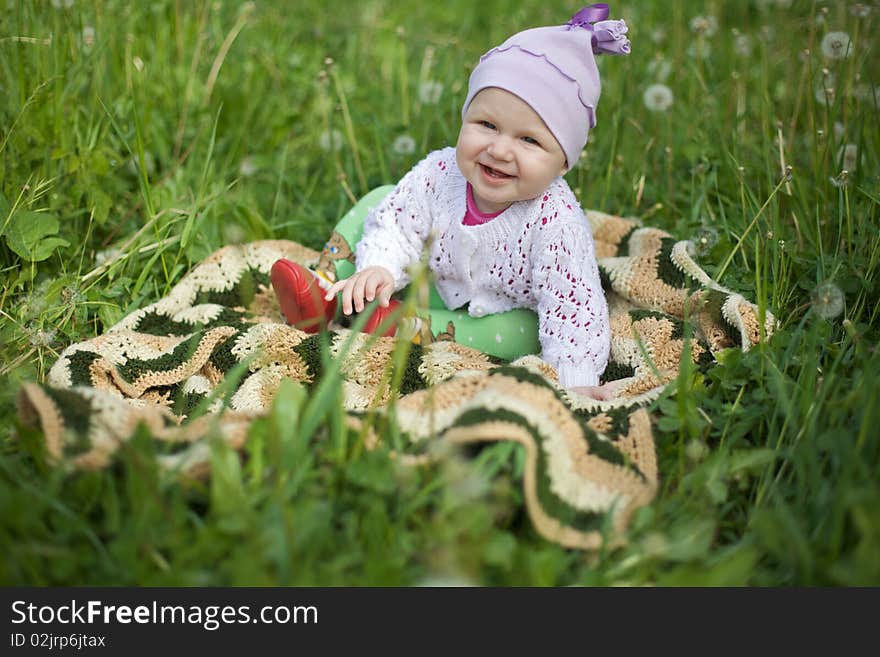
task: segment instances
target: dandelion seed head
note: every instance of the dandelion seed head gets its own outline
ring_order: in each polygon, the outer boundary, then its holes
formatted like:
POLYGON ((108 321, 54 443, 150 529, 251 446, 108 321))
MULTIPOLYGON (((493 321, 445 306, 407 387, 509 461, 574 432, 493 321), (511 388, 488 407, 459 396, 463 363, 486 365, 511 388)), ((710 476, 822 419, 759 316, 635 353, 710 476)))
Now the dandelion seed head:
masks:
POLYGON ((850 12, 853 16, 861 18, 866 17, 870 14, 871 10, 870 6, 868 6, 862 3, 856 3, 850 7, 850 12))
POLYGON ((685 447, 685 454, 691 461, 698 462, 703 460, 708 454, 708 447, 705 442, 698 440, 691 440, 685 447))
POLYGON ((697 232, 691 242, 693 243, 696 255, 701 256, 705 256, 709 254, 711 250, 717 243, 719 238, 717 230, 709 226, 702 226, 697 232))
POLYGON ((120 249, 116 248, 110 248, 106 249, 100 250, 95 253, 94 260, 96 266, 101 266, 118 258, 122 253, 120 249))
POLYGON ((442 84, 436 81, 428 80, 421 83, 419 89, 419 98, 421 103, 430 105, 437 104, 442 96, 444 88, 442 84))
POLYGON ((674 103, 674 97, 670 88, 663 84, 651 84, 645 91, 643 95, 643 101, 648 110, 655 112, 664 112, 674 103))
POLYGON ((734 42, 734 52, 741 57, 749 57, 752 52, 752 39, 747 35, 743 34, 735 35, 734 42))
POLYGON ((82 49, 85 51, 89 51, 94 47, 96 33, 94 27, 88 26, 84 26, 82 30, 81 35, 82 49))
POLYGON ((322 150, 328 152, 341 150, 344 144, 344 139, 341 133, 337 130, 334 129, 329 131, 323 131, 319 138, 319 145, 322 150))
POLYGON ((845 32, 833 31, 825 34, 821 43, 821 51, 824 57, 828 59, 838 60, 846 58, 849 54, 851 44, 849 35, 845 32))
POLYGON ((49 347, 55 340, 57 332, 54 328, 49 330, 43 330, 31 331, 29 337, 29 341, 32 346, 39 348, 49 347))
POLYGON ((399 155, 405 155, 414 153, 416 148, 416 143, 413 137, 406 134, 402 134, 395 139, 392 145, 392 151, 399 155))
POLYGON ((258 168, 252 156, 245 156, 242 160, 239 166, 239 174, 243 177, 251 177, 257 172, 258 168))
POLYGON ((717 17, 710 15, 708 16, 696 16, 690 20, 690 27, 692 31, 699 35, 710 37, 716 33, 718 25, 717 17))
POLYGON ((842 146, 838 154, 838 161, 842 161, 843 169, 849 172, 857 170, 859 161, 859 154, 857 144, 848 143, 842 146))
POLYGON ((844 307, 844 295, 838 286, 831 282, 824 282, 817 287, 813 293, 812 298, 812 305, 817 314, 824 319, 830 320, 840 315, 844 307))

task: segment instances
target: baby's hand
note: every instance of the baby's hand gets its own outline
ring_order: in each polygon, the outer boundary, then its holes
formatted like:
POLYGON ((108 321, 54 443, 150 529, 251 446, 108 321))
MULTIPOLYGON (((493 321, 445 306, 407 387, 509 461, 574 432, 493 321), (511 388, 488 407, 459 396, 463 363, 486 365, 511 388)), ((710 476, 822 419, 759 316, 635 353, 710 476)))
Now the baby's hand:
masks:
POLYGON ((342 310, 345 315, 350 315, 352 311, 361 312, 367 303, 372 302, 378 295, 380 307, 388 307, 391 296, 394 290, 394 280, 392 274, 386 268, 379 266, 372 266, 359 271, 347 279, 336 282, 325 294, 325 300, 328 301, 341 291, 342 295, 342 310))
POLYGON ((568 388, 571 392, 597 400, 602 401, 607 401, 614 398, 619 388, 623 385, 624 381, 620 380, 610 381, 598 386, 583 386, 568 388))

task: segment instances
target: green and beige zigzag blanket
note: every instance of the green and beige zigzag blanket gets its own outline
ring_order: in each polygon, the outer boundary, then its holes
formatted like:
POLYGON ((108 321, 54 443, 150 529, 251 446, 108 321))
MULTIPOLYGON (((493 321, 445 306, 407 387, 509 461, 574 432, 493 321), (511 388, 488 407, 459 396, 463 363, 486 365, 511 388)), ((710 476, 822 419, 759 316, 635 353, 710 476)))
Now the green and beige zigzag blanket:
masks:
POLYGON ((233 449, 244 450, 250 423, 268 412, 281 381, 288 378, 313 387, 331 357, 341 374, 348 429, 368 432, 366 444, 415 467, 437 452, 432 445, 516 441, 527 453, 521 483, 528 514, 539 534, 566 547, 588 549, 599 547, 606 522, 621 537, 634 510, 652 501, 659 486, 653 429, 646 407, 676 375, 684 352, 701 367, 710 367, 715 353, 726 348, 746 349, 773 331, 774 319, 768 314, 761 332, 756 306, 712 281, 691 258, 688 243, 629 219, 589 211, 611 314, 612 337, 611 358, 603 380, 621 380, 617 398, 604 403, 573 396, 559 387, 554 369, 532 355, 507 363, 437 335, 397 351, 395 338, 376 338, 339 328, 323 335, 308 335, 284 323, 269 283, 268 269, 281 256, 312 266, 322 255, 293 241, 263 241, 222 248, 192 269, 164 298, 132 313, 99 337, 66 347, 42 384, 24 384, 19 399, 21 420, 41 430, 49 457, 60 467, 95 469, 111 466, 120 447, 143 425, 160 445, 160 466, 183 477, 210 477, 209 435, 220 435, 233 449), (378 415, 396 423, 407 447, 393 452, 372 428, 378 415), (388 374, 396 352, 406 353, 396 390, 388 374))

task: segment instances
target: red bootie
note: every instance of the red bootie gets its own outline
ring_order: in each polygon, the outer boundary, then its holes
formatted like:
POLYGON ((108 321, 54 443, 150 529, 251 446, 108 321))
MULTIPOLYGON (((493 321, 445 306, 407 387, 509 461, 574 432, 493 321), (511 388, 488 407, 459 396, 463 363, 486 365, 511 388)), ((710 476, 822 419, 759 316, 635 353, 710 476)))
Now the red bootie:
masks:
MULTIPOLYGON (((394 299, 390 299, 388 307, 377 306, 367 321, 363 329, 363 333, 374 334, 384 320, 396 310, 401 303, 394 299)), ((395 335, 397 327, 392 323, 386 331, 380 337, 391 337, 395 335)))
POLYGON ((330 301, 324 301, 324 291, 319 285, 315 274, 306 268, 287 259, 280 259, 272 265, 270 276, 272 285, 286 319, 289 324, 308 333, 316 333, 332 319, 335 313, 337 302, 335 297, 330 301))

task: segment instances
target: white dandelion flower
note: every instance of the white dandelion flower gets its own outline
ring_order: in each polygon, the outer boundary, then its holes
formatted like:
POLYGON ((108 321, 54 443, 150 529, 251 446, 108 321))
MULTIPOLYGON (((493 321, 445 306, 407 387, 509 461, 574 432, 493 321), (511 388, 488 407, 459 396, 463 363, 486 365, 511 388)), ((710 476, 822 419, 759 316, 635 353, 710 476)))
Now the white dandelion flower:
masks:
POLYGON ((643 95, 643 101, 648 110, 655 112, 664 112, 673 104, 674 98, 673 94, 669 87, 663 84, 651 84, 645 91, 643 95))
POLYGON ((416 143, 413 137, 406 134, 402 134, 395 139, 392 145, 392 151, 397 154, 401 155, 405 155, 414 153, 416 148, 416 143))
POLYGON ((812 305, 817 314, 824 319, 830 320, 840 315, 844 307, 844 295, 838 286, 831 282, 826 282, 819 285, 814 291, 812 297, 812 305))
POLYGON ((32 346, 40 348, 41 347, 49 347, 55 340, 57 332, 54 328, 49 330, 39 330, 32 333, 29 337, 29 341, 32 346))
POLYGON ((246 156, 241 162, 239 168, 239 174, 243 177, 251 177, 256 173, 258 169, 257 165, 252 156, 246 156))
POLYGON ((709 226, 704 226, 698 230, 692 241, 696 255, 701 256, 707 256, 718 241, 718 231, 709 226))
POLYGON ((691 19, 690 23, 690 27, 692 31, 700 35, 711 37, 717 32, 718 22, 715 16, 710 15, 708 16, 697 16, 691 19))
POLYGON ((96 266, 100 266, 113 261, 120 257, 122 253, 120 249, 116 248, 107 248, 109 249, 100 250, 95 253, 94 260, 96 266))
POLYGON ((837 156, 837 160, 842 162, 842 167, 844 171, 853 172, 858 168, 859 158, 858 148, 856 144, 848 143, 840 148, 837 156))
POLYGON ((828 32, 823 38, 821 44, 821 51, 826 58, 837 60, 846 58, 850 54, 851 45, 850 38, 848 34, 844 32, 828 32))
POLYGON ((744 57, 749 57, 752 52, 752 40, 748 35, 742 34, 737 34, 734 39, 734 52, 738 55, 744 57))
POLYGON ((441 83, 429 80, 422 83, 419 88, 419 98, 422 104, 434 104, 438 103, 443 93, 444 88, 441 83))
POLYGON ((827 71, 827 69, 823 69, 822 74, 817 82, 815 89, 815 97, 818 103, 823 106, 833 104, 835 94, 836 82, 836 76, 832 73, 827 71))
POLYGON ((96 33, 94 27, 90 26, 84 26, 81 33, 81 37, 82 49, 85 51, 89 51, 94 47, 96 33))
POLYGON ((344 139, 341 133, 337 130, 333 129, 333 130, 322 132, 319 138, 319 145, 321 149, 328 152, 341 150, 344 144, 344 139))

